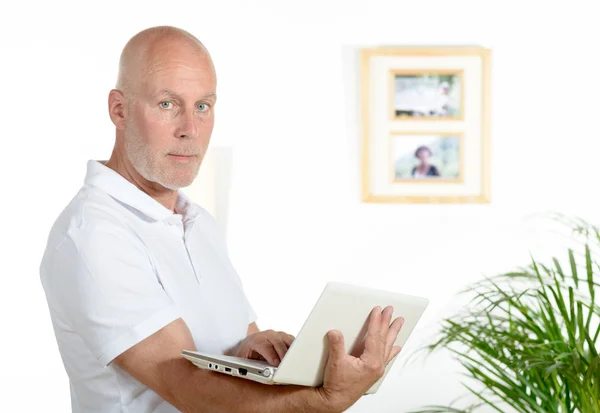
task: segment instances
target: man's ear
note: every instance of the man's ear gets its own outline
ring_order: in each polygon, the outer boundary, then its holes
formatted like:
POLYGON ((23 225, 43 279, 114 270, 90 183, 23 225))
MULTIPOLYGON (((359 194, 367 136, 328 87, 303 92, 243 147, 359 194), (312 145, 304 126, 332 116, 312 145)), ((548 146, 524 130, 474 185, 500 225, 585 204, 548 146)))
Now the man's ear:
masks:
POLYGON ((109 115, 112 121, 116 128, 121 130, 125 129, 125 125, 126 102, 125 98, 122 92, 116 89, 112 89, 109 93, 108 100, 108 105, 109 115))

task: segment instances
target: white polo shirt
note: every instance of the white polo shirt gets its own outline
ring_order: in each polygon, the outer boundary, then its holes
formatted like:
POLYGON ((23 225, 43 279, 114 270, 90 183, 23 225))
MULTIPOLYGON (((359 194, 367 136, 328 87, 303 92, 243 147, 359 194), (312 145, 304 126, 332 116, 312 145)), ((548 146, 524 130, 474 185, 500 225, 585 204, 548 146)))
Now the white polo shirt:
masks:
POLYGON ((243 291, 242 284, 229 259, 224 239, 216 222, 206 210, 191 202, 180 190, 175 214, 166 208, 114 171, 98 161, 89 161, 85 184, 58 218, 51 230, 40 268, 40 274, 61 356, 70 381, 72 412, 137 412, 178 412, 175 408, 112 362, 115 357, 178 318, 182 318, 190 328, 197 350, 222 354, 245 338, 249 324, 255 320, 256 316, 243 291))

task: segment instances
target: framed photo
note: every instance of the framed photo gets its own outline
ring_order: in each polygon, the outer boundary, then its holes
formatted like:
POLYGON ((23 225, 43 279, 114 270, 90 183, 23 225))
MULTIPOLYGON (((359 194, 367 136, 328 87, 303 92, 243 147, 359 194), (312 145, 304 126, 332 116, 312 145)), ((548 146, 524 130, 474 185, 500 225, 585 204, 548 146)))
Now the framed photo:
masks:
POLYGON ((391 157, 390 161, 391 183, 396 183, 400 182, 421 184, 432 183, 462 183, 464 179, 464 168, 461 149, 462 133, 393 133, 390 140, 391 148, 390 153, 391 157))
POLYGON ((443 47, 427 48, 405 47, 386 47, 361 49, 362 171, 362 198, 364 202, 413 203, 487 203, 491 201, 490 186, 490 50, 478 47, 443 47))
POLYGON ((390 92, 391 102, 390 107, 392 120, 408 119, 413 120, 451 119, 460 120, 464 119, 463 92, 463 70, 435 70, 420 69, 416 70, 391 70, 390 92))

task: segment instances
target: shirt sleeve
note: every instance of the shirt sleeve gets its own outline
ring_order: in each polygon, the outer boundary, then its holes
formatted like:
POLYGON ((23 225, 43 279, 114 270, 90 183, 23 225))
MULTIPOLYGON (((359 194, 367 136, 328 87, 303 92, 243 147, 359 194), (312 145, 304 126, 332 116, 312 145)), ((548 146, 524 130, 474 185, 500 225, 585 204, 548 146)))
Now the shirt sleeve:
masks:
POLYGON ((120 354, 180 317, 178 310, 158 281, 149 257, 142 242, 117 225, 99 225, 83 230, 73 230, 56 251, 52 273, 52 298, 56 307, 60 309, 67 321, 82 339, 93 354, 102 364, 107 365, 120 354))

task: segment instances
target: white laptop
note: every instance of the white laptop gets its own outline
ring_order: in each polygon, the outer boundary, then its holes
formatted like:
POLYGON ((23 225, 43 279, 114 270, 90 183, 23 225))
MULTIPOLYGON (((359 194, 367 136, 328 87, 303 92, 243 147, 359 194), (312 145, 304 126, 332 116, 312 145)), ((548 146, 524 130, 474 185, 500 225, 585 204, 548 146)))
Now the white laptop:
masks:
MULTIPOLYGON (((403 317, 404 323, 394 345, 404 346, 430 301, 425 298, 367 288, 336 282, 328 282, 305 323, 280 363, 278 367, 272 366, 265 361, 183 350, 182 355, 198 367, 267 384, 276 384, 283 385, 290 384, 317 387, 323 383, 323 374, 328 356, 328 341, 326 335, 329 330, 336 329, 343 333, 347 353, 358 357, 362 352, 362 347, 366 333, 368 317, 374 307, 379 305, 382 309, 391 304, 394 308, 392 319, 403 317)), ((376 392, 396 359, 393 359, 386 368, 384 376, 368 390, 366 394, 372 394, 376 392)))

